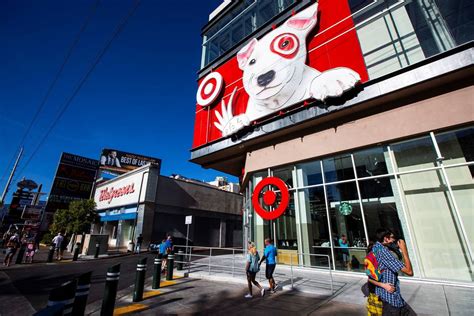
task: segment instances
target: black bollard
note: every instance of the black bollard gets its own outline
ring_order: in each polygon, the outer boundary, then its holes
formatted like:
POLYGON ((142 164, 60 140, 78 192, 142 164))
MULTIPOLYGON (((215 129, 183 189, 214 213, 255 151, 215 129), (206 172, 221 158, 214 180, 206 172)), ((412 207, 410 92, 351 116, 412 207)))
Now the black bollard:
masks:
POLYGON ((138 302, 143 300, 144 283, 145 279, 147 262, 147 257, 140 259, 137 264, 136 275, 135 285, 133 295, 133 302, 138 302))
POLYGON ((184 254, 185 253, 181 250, 178 251, 177 260, 177 270, 179 271, 183 270, 184 254))
POLYGON ((167 267, 167 271, 166 280, 171 281, 169 280, 173 280, 173 276, 174 262, 174 256, 173 254, 169 254, 168 257, 167 267))
POLYGON ((56 244, 52 243, 49 249, 47 260, 48 263, 49 261, 49 263, 53 261, 53 258, 55 250, 55 245, 56 244))
POLYGON ((33 316, 62 316, 63 314, 63 309, 64 305, 62 304, 57 304, 59 305, 50 306, 36 312, 33 316))
POLYGON ((63 315, 72 315, 72 310, 75 298, 76 286, 76 279, 65 283, 59 287, 53 289, 50 293, 47 305, 47 307, 62 304, 63 306, 63 315))
POLYGON ((114 311, 115 302, 120 274, 120 264, 117 264, 108 269, 107 274, 103 300, 101 310, 100 316, 112 316, 114 311))
POLYGON ((94 258, 98 258, 100 250, 100 243, 96 243, 95 246, 96 246, 94 258))
POLYGON ((79 276, 77 280, 77 284, 76 288, 74 306, 73 305, 72 315, 76 316, 80 316, 84 315, 88 296, 90 287, 92 270, 79 276))
POLYGON ((22 243, 19 249, 18 254, 16 258, 15 264, 21 264, 23 260, 24 255, 26 250, 26 244, 24 243, 22 243))
POLYGON ((153 282, 152 280, 152 289, 156 289, 160 288, 161 277, 162 259, 160 258, 155 258, 154 261, 153 282))
POLYGON ((75 246, 73 257, 73 261, 77 261, 78 259, 80 248, 80 243, 76 243, 76 248, 75 246))

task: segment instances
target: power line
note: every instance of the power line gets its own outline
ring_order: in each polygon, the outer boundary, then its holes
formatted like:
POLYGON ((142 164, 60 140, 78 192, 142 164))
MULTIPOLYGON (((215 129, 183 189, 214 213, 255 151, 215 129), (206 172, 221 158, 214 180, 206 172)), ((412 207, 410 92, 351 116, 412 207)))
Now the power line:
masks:
MULTIPOLYGON (((92 17, 95 13, 98 6, 99 6, 100 0, 96 0, 91 9, 90 12, 86 18, 79 31, 76 35, 71 45, 68 50, 62 63, 60 67, 56 73, 53 80, 49 86, 46 93, 40 103, 33 117, 20 140, 19 144, 16 148, 20 148, 24 143, 34 124, 38 118, 56 85, 61 75, 73 52, 77 46, 79 42, 82 35, 86 29, 92 17)), ((8 172, 10 166, 16 157, 17 149, 13 154, 13 155, 10 161, 6 167, 5 171, 0 179, 0 183, 5 177, 8 172)))
POLYGON ((136 11, 141 3, 141 0, 136 0, 134 6, 130 10, 126 16, 122 20, 116 28, 112 36, 107 42, 106 44, 98 54, 95 60, 87 72, 80 81, 74 90, 71 96, 70 96, 62 107, 55 119, 35 149, 29 157, 25 164, 21 170, 18 174, 17 179, 20 176, 45 142, 52 131, 81 89, 103 57, 110 47, 112 43, 123 30, 129 20, 133 15, 136 11))

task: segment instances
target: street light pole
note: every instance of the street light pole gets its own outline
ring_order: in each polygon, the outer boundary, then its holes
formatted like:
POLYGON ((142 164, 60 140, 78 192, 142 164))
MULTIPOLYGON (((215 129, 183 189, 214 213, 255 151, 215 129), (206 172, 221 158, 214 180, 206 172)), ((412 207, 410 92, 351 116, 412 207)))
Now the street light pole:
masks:
POLYGON ((9 187, 11 183, 13 177, 17 167, 22 155, 23 151, 23 147, 21 147, 15 163, 13 168, 11 172, 4 190, 0 199, 0 204, 3 204, 7 193, 8 193, 9 187))

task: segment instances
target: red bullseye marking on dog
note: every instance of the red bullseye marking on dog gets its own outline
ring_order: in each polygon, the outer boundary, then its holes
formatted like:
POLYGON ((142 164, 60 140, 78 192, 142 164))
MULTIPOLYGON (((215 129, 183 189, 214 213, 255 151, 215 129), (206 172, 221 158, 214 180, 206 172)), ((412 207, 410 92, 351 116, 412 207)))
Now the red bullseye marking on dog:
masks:
POLYGON ((197 103, 203 107, 206 107, 215 102, 217 98, 222 90, 224 85, 223 78, 221 74, 217 72, 212 72, 206 76, 202 81, 199 86, 196 96, 197 103))
POLYGON ((297 37, 293 34, 289 33, 283 33, 273 39, 270 45, 270 50, 275 53, 285 58, 290 59, 296 56, 298 52, 299 46, 299 41, 297 37))
MULTIPOLYGON (((254 208, 258 215, 264 219, 268 220, 272 220, 277 218, 281 216, 286 210, 289 204, 289 192, 285 182, 278 178, 274 177, 267 177, 258 183, 254 190, 252 198, 252 203, 254 208), (266 186, 273 186, 278 190, 281 197, 279 206, 272 211, 266 211, 260 204, 260 194, 266 186)), ((263 195, 263 201, 265 205, 271 206, 276 202, 277 198, 277 194, 273 191, 266 191, 263 195)))

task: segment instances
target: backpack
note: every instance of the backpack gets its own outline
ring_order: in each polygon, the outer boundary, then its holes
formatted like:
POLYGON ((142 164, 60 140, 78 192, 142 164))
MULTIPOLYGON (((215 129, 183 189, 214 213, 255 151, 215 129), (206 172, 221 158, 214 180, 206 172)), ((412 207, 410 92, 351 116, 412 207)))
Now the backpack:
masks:
POLYGON ((374 251, 370 251, 364 259, 364 269, 367 276, 372 279, 376 281, 380 281, 381 275, 383 271, 379 269, 379 264, 376 258, 374 251))

